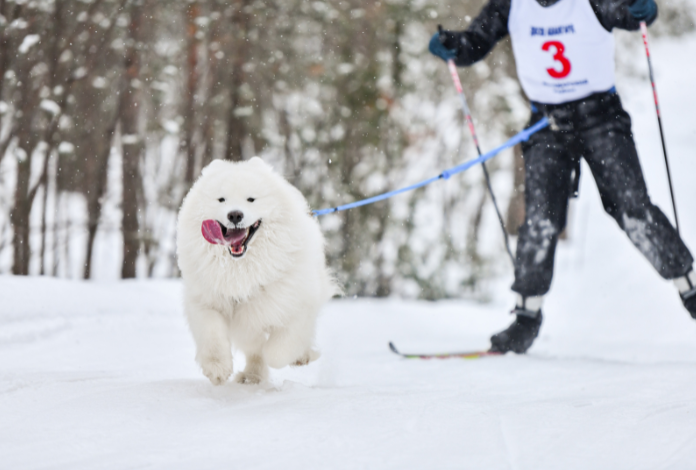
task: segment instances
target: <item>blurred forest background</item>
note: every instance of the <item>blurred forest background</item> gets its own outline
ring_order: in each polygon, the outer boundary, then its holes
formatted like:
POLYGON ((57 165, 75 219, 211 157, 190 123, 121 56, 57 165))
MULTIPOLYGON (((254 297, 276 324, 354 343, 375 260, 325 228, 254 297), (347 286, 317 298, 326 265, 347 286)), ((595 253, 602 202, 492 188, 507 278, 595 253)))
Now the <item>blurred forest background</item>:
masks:
MULTIPOLYGON (((427 53, 427 42, 440 22, 448 29, 464 29, 481 8, 483 0, 302 1, 298 0, 0 0, 0 272, 80 278, 177 277, 174 239, 177 209, 200 169, 214 158, 240 160, 261 155, 303 192, 314 209, 347 203, 438 174, 440 170, 475 156, 475 148, 463 130, 458 101, 444 64, 427 53)), ((479 168, 452 179, 388 201, 321 218, 330 262, 349 294, 434 298, 483 295, 485 282, 507 268, 501 237, 479 168)), ((485 151, 521 130, 529 116, 528 105, 518 85, 510 45, 506 39, 480 64, 460 71, 485 151)), ((522 216, 523 177, 518 152, 508 152, 490 162, 494 186, 506 212, 508 226, 514 230, 522 216)), ((689 1, 661 2, 660 18, 652 34, 681 34, 694 28, 689 1)), ((645 73, 639 35, 620 35, 617 50, 617 66, 645 73)))

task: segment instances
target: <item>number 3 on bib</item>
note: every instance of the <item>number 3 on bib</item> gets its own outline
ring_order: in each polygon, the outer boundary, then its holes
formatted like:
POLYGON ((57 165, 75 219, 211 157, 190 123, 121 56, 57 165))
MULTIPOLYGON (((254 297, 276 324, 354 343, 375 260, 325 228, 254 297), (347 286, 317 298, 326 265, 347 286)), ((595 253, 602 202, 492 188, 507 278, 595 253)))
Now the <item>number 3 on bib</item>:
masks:
POLYGON ((560 62, 562 69, 558 70, 554 68, 548 68, 546 69, 550 76, 557 79, 560 79, 568 76, 571 70, 571 64, 567 57, 563 55, 565 48, 561 42, 557 41, 548 41, 542 45, 542 51, 549 51, 550 47, 555 47, 555 53, 553 56, 554 61, 560 62))

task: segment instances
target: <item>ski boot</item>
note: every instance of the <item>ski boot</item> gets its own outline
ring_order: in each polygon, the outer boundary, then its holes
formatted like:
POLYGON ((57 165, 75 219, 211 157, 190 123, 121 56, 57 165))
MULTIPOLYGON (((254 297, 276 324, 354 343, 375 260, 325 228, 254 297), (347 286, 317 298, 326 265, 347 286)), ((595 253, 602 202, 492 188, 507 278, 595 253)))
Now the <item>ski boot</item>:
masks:
POLYGON ((685 276, 675 279, 674 282, 679 290, 680 296, 684 306, 689 312, 692 318, 696 319, 696 273, 692 270, 685 276))
POLYGON ((525 353, 531 346, 533 342, 538 335, 543 318, 540 307, 541 305, 541 297, 527 298, 522 297, 515 308, 511 313, 516 315, 515 321, 505 330, 491 337, 491 352, 505 353, 509 351, 519 354, 525 353))
POLYGON ((692 296, 686 297, 682 296, 682 301, 685 307, 689 312, 691 314, 692 318, 696 319, 696 288, 690 292, 692 296))

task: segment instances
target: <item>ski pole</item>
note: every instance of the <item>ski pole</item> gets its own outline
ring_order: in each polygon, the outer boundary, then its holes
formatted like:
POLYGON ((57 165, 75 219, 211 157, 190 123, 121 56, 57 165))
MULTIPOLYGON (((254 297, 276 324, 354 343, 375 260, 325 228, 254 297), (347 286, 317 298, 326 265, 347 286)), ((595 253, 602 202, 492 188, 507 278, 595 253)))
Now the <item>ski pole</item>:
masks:
MULTIPOLYGON (((462 105, 462 109, 466 122, 475 144, 479 158, 482 154, 472 118, 456 67, 453 58, 447 61, 448 68, 462 105)), ((502 216, 493 191, 489 174, 485 162, 481 162, 488 190, 490 195, 502 230, 506 249, 514 269, 515 263, 515 259, 510 248, 509 239, 502 216)), ((441 36, 443 33, 442 26, 438 24, 438 30, 441 36)))
POLYGON ((670 169, 667 155, 666 146, 662 123, 653 71, 649 49, 647 33, 647 26, 645 22, 641 20, 640 25, 641 31, 646 53, 649 71, 649 76, 651 83, 653 94, 659 129, 668 179, 670 192, 674 214, 676 231, 679 235, 679 225, 676 205, 670 169))

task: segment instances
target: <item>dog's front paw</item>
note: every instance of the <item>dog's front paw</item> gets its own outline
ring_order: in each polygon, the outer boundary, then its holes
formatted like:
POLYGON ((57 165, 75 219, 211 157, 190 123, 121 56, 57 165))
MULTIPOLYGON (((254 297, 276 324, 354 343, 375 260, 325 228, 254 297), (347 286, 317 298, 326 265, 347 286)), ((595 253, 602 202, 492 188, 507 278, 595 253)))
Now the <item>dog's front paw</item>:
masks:
POLYGON ((200 364, 204 375, 210 380, 213 385, 220 385, 226 382, 233 372, 233 368, 231 359, 229 361, 213 360, 204 361, 200 364))
POLYGON ((314 361, 319 358, 321 354, 315 350, 311 349, 306 352, 301 356, 295 362, 290 365, 294 366, 303 366, 308 364, 314 361))

